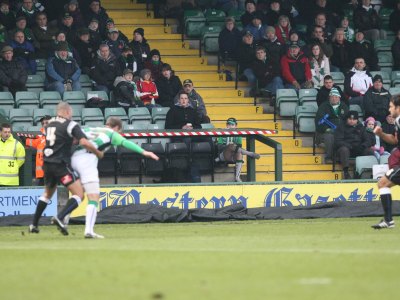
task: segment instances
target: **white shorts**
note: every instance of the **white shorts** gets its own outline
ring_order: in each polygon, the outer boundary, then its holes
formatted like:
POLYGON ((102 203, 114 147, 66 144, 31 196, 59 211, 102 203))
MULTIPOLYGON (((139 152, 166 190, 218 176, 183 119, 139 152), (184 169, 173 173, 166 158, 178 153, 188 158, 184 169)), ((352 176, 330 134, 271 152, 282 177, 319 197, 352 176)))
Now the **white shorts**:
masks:
POLYGON ((99 182, 99 175, 97 167, 98 165, 98 159, 96 155, 88 152, 78 151, 80 152, 75 152, 72 156, 71 165, 74 170, 78 173, 82 184, 85 184, 91 182, 99 182))

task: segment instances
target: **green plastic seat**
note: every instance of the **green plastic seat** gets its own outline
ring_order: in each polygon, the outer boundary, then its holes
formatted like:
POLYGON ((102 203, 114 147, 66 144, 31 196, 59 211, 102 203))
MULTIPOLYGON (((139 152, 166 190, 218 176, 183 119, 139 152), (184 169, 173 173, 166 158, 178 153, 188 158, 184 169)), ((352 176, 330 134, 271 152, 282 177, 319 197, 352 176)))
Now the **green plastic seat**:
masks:
POLYGON ((40 122, 40 120, 43 116, 48 115, 52 117, 56 116, 55 115, 55 110, 50 108, 38 108, 33 110, 33 123, 36 125, 41 125, 40 122))
POLYGON ((152 120, 151 115, 149 111, 146 107, 139 107, 135 108, 129 108, 128 113, 129 124, 136 125, 142 124, 146 126, 149 124, 151 124, 152 120))
POLYGON ((227 16, 232 17, 234 18, 236 22, 240 21, 241 19, 241 17, 244 13, 244 11, 236 9, 237 8, 232 8, 228 11, 227 16))
POLYGON ((293 89, 278 89, 277 91, 275 108, 278 108, 280 116, 291 117, 295 115, 295 110, 298 105, 299 102, 297 94, 295 90, 293 89))
POLYGON ((44 73, 45 69, 45 68, 47 60, 45 59, 36 59, 37 71, 43 71, 44 73))
POLYGON ((15 101, 17 107, 20 108, 31 108, 29 109, 39 108, 39 95, 37 92, 31 91, 19 91, 21 92, 16 92, 15 101))
POLYGON ((124 122, 128 123, 128 117, 124 108, 120 107, 115 107, 117 108, 105 108, 104 115, 106 121, 109 117, 116 117, 120 118, 122 122, 124 122))
POLYGON ((310 104, 310 102, 313 103, 315 102, 316 104, 316 99, 318 92, 316 89, 300 89, 299 92, 299 105, 310 104))
POLYGON ((9 92, 0 92, 0 107, 2 108, 6 108, 10 109, 15 107, 15 103, 13 95, 9 92))
POLYGON ((170 108, 168 107, 157 107, 152 109, 152 113, 151 114, 152 118, 152 122, 155 124, 160 124, 165 125, 165 121, 167 113, 168 112, 170 108))
POLYGON ((204 129, 213 129, 216 127, 211 123, 201 123, 201 128, 204 129))
POLYGON ((84 108, 86 104, 86 99, 85 94, 81 91, 65 91, 63 94, 63 101, 67 102, 74 108, 80 109, 78 108, 84 108))
POLYGON ((391 40, 385 39, 387 40, 375 40, 374 43, 374 50, 375 48, 376 52, 380 52, 384 51, 389 52, 391 51, 391 47, 393 43, 393 41, 391 40))
POLYGON ((393 58, 391 52, 380 52, 376 55, 378 55, 378 59, 379 63, 378 63, 380 67, 393 67, 393 58))
POLYGON ((185 32, 186 36, 191 37, 200 37, 201 35, 201 30, 206 24, 206 19, 201 11, 195 10, 186 10, 184 13, 184 20, 185 32))
POLYGON ((9 111, 9 119, 11 123, 11 124, 15 125, 24 126, 32 126, 33 122, 32 109, 24 108, 14 108, 9 111))
POLYGON ((219 50, 219 45, 218 41, 219 35, 222 29, 222 27, 218 25, 216 26, 208 26, 203 28, 202 31, 202 44, 206 53, 217 53, 219 50))
POLYGON ((104 123, 104 117, 102 112, 100 108, 83 108, 81 111, 82 124, 89 126, 102 126, 104 123))
POLYGON ((26 85, 28 91, 40 92, 44 90, 45 86, 44 84, 45 78, 43 75, 39 74, 34 74, 36 75, 28 75, 26 85))
POLYGON ((56 91, 42 91, 41 93, 40 91, 39 98, 40 106, 43 108, 55 108, 60 101, 62 101, 62 99, 60 93, 56 91))
POLYGON ((378 74, 382 76, 383 81, 383 85, 385 89, 389 89, 391 86, 391 79, 389 74, 392 74, 385 71, 373 71, 371 72, 370 72, 372 76, 373 77, 378 74))
POLYGON ((225 19, 226 15, 224 11, 216 9, 207 9, 204 15, 205 15, 206 20, 206 24, 210 26, 214 26, 218 25, 223 26, 225 22, 225 19))
POLYGON ((389 88, 389 92, 392 96, 395 95, 400 95, 400 87, 391 87, 389 88))
POLYGON ((357 156, 355 159, 355 174, 357 178, 370 179, 372 179, 372 171, 373 165, 379 164, 379 163, 376 157, 372 155, 368 156, 357 156))
POLYGON ((165 128, 164 124, 148 124, 147 129, 150 130, 160 130, 165 129, 165 128))

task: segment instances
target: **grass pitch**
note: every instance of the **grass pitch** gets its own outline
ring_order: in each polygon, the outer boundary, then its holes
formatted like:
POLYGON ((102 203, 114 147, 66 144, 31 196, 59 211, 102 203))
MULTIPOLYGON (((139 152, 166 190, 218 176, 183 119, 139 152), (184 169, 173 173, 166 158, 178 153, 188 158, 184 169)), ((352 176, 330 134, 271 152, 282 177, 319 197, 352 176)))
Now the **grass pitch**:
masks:
POLYGON ((83 240, 83 226, 70 226, 70 236, 64 237, 54 227, 42 226, 39 235, 28 234, 25 227, 0 227, 1 300, 59 299, 69 299, 116 299, 161 299, 176 300, 205 299, 209 300, 242 299, 336 299, 397 299, 400 279, 400 229, 374 231, 369 227, 378 219, 355 219, 332 219, 202 223, 170 224, 110 225, 96 226, 97 232, 106 236, 105 240, 83 240))

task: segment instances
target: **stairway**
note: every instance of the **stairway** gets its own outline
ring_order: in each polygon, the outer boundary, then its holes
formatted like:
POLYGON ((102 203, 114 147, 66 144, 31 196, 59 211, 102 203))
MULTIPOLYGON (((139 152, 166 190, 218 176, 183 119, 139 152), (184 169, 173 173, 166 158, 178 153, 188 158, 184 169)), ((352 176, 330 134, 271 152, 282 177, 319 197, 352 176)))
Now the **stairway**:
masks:
MULTIPOLYGON (((163 19, 155 19, 153 12, 146 12, 146 5, 127 0, 102 0, 102 6, 106 8, 109 16, 113 18, 117 27, 131 40, 135 29, 139 27, 144 28, 145 36, 150 45, 151 49, 158 49, 161 53, 162 61, 170 64, 182 81, 190 78, 194 83, 194 87, 203 98, 205 102, 209 117, 216 128, 225 128, 225 122, 228 117, 235 117, 238 121, 240 128, 251 128, 274 129, 278 130, 278 134, 270 137, 283 144, 283 180, 288 181, 319 180, 339 180, 343 178, 340 171, 332 172, 332 166, 323 164, 323 149, 317 149, 316 156, 312 155, 312 147, 303 147, 303 140, 307 137, 297 133, 298 139, 292 139, 291 119, 280 118, 274 123, 272 113, 265 113, 266 109, 265 99, 259 99, 255 107, 253 98, 248 96, 250 88, 246 82, 240 82, 236 91, 234 81, 226 81, 225 74, 218 74, 215 57, 203 55, 199 58, 198 42, 186 40, 182 42, 181 35, 176 33, 177 20, 167 18, 166 27, 163 19)), ((256 161, 256 181, 274 181, 274 155, 272 149, 256 141, 256 151, 262 155, 261 159, 256 161)), ((232 167, 228 168, 217 168, 216 173, 216 181, 227 181, 227 174, 233 175, 232 167)))

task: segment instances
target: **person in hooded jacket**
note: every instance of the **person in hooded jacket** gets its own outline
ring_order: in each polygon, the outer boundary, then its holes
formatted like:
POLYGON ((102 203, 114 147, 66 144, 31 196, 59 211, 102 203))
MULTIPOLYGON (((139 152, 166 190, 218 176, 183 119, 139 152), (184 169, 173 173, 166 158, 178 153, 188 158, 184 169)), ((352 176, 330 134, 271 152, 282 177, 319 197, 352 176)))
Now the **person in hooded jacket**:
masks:
POLYGON ((156 84, 159 96, 157 103, 164 107, 170 107, 174 106, 174 99, 178 92, 183 88, 182 83, 179 77, 175 75, 170 65, 168 64, 163 64, 161 71, 161 76, 157 79, 156 84))
POLYGON ((144 68, 144 64, 150 54, 150 47, 145 37, 144 36, 144 29, 142 28, 138 28, 134 30, 134 38, 128 45, 132 48, 133 52, 133 54, 137 63, 138 71, 139 72, 144 68))
POLYGON ((151 72, 151 76, 153 81, 158 81, 156 80, 160 77, 163 63, 161 60, 161 56, 159 50, 155 49, 154 49, 150 51, 149 58, 144 64, 145 68, 150 70, 151 72))
POLYGON ((28 77, 27 72, 22 63, 14 59, 13 58, 13 48, 9 46, 4 46, 1 51, 1 55, 3 59, 0 63, 0 88, 7 87, 8 89, 14 96, 17 91, 27 91, 26 87, 27 77, 28 77))
POLYGON ((75 44, 75 48, 79 55, 80 59, 80 66, 82 70, 82 73, 87 74, 88 74, 91 67, 94 59, 96 55, 96 49, 98 49, 98 45, 92 40, 90 38, 89 29, 87 28, 82 28, 78 30, 78 36, 77 41, 75 44))
POLYGON ((137 90, 137 86, 133 80, 133 71, 129 69, 124 69, 122 76, 117 77, 114 82, 114 91, 113 89, 115 105, 118 107, 123 107, 128 114, 129 107, 143 107, 143 103, 140 101, 137 90))
POLYGON ((135 75, 137 74, 137 65, 134 55, 133 57, 133 52, 131 48, 129 46, 125 46, 122 50, 121 54, 117 59, 117 63, 119 66, 120 70, 128 69, 132 70, 135 75))
POLYGON ((378 74, 373 77, 373 84, 368 90, 365 94, 363 98, 364 110, 364 118, 373 117, 377 121, 381 123, 385 122, 389 107, 390 100, 391 96, 388 90, 383 87, 383 80, 381 75, 378 74))

